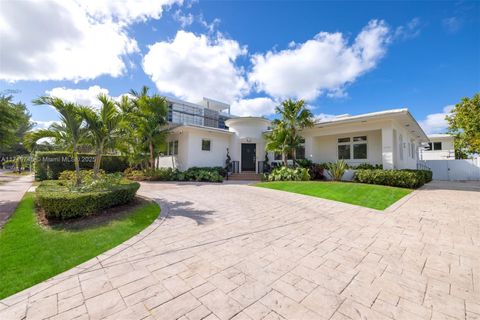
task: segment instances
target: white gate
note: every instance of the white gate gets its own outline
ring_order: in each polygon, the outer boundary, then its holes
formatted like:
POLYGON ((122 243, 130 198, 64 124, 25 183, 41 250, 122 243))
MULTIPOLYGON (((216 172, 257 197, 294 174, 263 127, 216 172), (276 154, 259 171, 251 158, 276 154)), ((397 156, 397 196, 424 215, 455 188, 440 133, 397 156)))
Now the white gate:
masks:
POLYGON ((480 158, 474 158, 476 159, 456 160, 427 160, 421 162, 432 170, 434 180, 480 180, 480 158))

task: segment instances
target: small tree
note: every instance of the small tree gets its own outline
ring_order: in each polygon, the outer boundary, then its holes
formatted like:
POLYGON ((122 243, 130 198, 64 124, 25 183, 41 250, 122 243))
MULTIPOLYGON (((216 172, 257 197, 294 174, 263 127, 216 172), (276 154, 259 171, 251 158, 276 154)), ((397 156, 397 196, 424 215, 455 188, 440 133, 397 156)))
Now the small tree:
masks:
POLYGON ((102 105, 98 112, 93 111, 91 108, 83 106, 79 108, 80 115, 84 118, 86 123, 87 137, 91 140, 95 150, 95 160, 93 169, 94 171, 94 177, 96 180, 99 170, 100 170, 101 160, 104 150, 106 144, 113 141, 119 129, 119 125, 121 118, 119 113, 116 108, 115 102, 104 94, 99 94, 98 99, 102 105))
POLYGON ((287 166, 288 155, 291 154, 294 163, 296 159, 296 150, 302 142, 302 138, 300 133, 303 129, 314 126, 313 114, 306 106, 304 100, 293 101, 289 99, 282 102, 281 107, 276 107, 276 114, 281 117, 272 121, 273 127, 271 134, 267 135, 267 150, 272 151, 281 152, 284 164, 287 166))
POLYGON ((37 99, 33 100, 33 104, 38 105, 50 105, 56 109, 60 116, 60 123, 53 123, 48 129, 44 129, 31 132, 25 136, 25 145, 34 146, 39 139, 46 138, 52 138, 59 142, 63 143, 71 152, 74 160, 76 176, 76 186, 80 185, 81 181, 80 172, 80 167, 78 155, 79 143, 86 133, 82 125, 83 119, 79 112, 79 107, 75 104, 65 102, 59 98, 44 96, 37 99))
POLYGON ((456 158, 466 158, 467 154, 476 154, 480 153, 480 93, 476 93, 471 99, 466 97, 451 110, 451 115, 446 116, 446 119, 449 124, 448 132, 455 136, 454 145, 455 143, 455 148, 456 158))
POLYGON ((127 113, 128 118, 127 121, 133 122, 130 126, 131 134, 139 141, 147 151, 150 169, 155 169, 155 155, 160 147, 165 144, 165 140, 168 134, 167 119, 168 105, 165 99, 158 94, 148 95, 148 87, 144 86, 140 92, 133 90, 129 91, 133 97, 132 101, 133 105, 127 113))

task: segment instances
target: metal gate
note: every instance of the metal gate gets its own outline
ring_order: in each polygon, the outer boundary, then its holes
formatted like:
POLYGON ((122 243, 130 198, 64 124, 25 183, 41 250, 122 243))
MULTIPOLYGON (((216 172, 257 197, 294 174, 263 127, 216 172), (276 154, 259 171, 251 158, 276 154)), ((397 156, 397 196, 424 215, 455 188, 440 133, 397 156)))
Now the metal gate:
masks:
POLYGON ((456 160, 425 160, 420 162, 430 168, 433 174, 433 180, 480 180, 480 158, 474 158, 476 159, 456 160))

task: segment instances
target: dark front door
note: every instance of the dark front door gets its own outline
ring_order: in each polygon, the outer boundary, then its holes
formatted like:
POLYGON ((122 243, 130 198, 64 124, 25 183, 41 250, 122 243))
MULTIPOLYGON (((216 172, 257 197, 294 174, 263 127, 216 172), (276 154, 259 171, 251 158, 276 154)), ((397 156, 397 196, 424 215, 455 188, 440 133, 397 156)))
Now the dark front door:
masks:
POLYGON ((242 143, 241 156, 241 160, 242 162, 241 167, 242 171, 255 171, 255 166, 256 144, 244 143, 243 145, 242 143))

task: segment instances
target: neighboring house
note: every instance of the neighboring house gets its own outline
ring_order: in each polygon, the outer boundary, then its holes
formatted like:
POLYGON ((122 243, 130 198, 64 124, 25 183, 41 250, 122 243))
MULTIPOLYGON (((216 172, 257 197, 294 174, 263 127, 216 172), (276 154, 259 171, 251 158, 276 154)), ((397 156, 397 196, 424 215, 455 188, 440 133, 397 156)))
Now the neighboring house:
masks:
POLYGON ((420 160, 451 160, 455 159, 454 142, 454 136, 447 134, 433 134, 428 136, 430 142, 427 143, 420 147, 419 152, 420 156, 420 160))
MULTIPOLYGON (((270 129, 270 120, 258 117, 238 117, 232 116, 228 105, 205 98, 201 103, 195 104, 169 99, 170 106, 169 117, 171 124, 171 132, 169 136, 167 153, 158 159, 159 167, 174 167, 184 170, 192 166, 203 167, 224 166, 228 147, 235 172, 260 172, 265 158, 265 135, 270 129)), ((331 162, 343 159, 352 166, 362 163, 381 164, 386 169, 401 169, 406 168, 415 169, 417 165, 419 146, 424 142, 428 142, 428 138, 407 109, 395 109, 353 116, 343 115, 327 120, 317 119, 314 127, 303 130, 304 144, 297 151, 297 158, 307 158, 316 163, 331 162)), ((270 162, 279 160, 278 155, 269 152, 270 162)))

